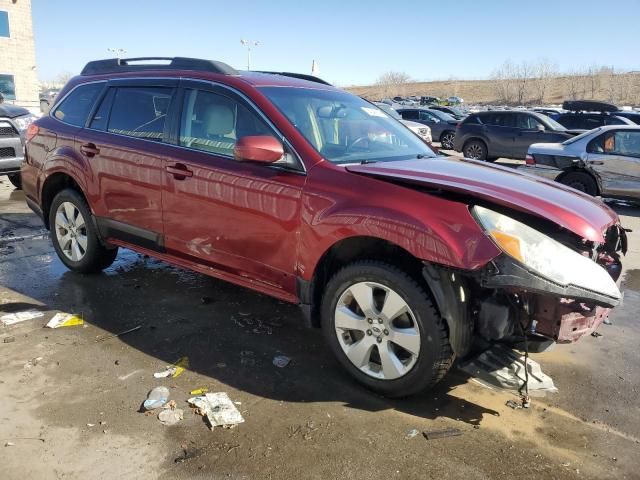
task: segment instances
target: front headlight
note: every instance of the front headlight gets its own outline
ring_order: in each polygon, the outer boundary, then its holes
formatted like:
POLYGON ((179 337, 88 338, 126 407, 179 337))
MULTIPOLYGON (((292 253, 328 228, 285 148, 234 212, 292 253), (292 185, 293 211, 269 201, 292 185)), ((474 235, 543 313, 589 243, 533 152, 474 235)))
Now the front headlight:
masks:
POLYGON ((501 250, 530 269, 552 281, 565 287, 571 285, 609 296, 617 299, 621 297, 618 287, 606 270, 590 259, 586 257, 532 228, 507 216, 480 206, 474 206, 473 211, 480 224, 501 250))
POLYGON ((36 120, 36 116, 32 114, 28 114, 23 116, 15 118, 14 121, 20 132, 20 133, 24 133, 32 122, 36 120))

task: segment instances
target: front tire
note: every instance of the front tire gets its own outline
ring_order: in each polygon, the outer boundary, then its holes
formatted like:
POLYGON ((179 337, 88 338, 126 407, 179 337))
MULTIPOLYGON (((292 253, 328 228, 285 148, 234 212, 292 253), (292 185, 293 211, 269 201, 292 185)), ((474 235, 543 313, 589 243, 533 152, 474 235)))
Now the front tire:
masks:
POLYGON ((54 197, 49 214, 50 235, 56 252, 61 260, 70 270, 82 273, 97 273, 111 265, 117 256, 118 251, 117 247, 107 248, 100 242, 92 216, 91 212, 84 198, 75 189, 64 189, 54 197))
POLYGON ((20 173, 14 173, 12 174, 8 174, 7 176, 9 180, 14 186, 17 189, 21 189, 21 177, 20 173))
POLYGON ((454 148, 455 132, 449 131, 445 132, 441 135, 441 148, 448 150, 452 150, 454 148))
POLYGON ((339 271, 327 284, 322 303, 322 328, 327 341, 340 363, 356 380, 368 388, 388 397, 401 397, 413 394, 435 385, 448 371, 454 358, 444 321, 437 312, 428 294, 420 284, 403 271, 386 263, 374 261, 365 261, 352 264, 339 271))

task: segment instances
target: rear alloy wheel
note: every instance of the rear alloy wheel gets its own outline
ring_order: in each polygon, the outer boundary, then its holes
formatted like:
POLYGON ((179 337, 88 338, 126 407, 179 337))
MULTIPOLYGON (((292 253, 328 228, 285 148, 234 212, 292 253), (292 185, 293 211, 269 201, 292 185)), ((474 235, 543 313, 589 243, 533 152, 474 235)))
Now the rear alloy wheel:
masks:
POLYGON ((454 146, 455 132, 449 131, 445 132, 441 135, 441 148, 443 149, 450 150, 454 148, 454 146))
POLYGON ((21 189, 21 177, 20 173, 14 173, 12 174, 8 174, 7 176, 10 182, 13 184, 16 189, 21 189))
POLYGON ((583 192, 591 196, 596 196, 598 193, 598 187, 594 178, 590 175, 581 171, 575 171, 567 174, 559 180, 561 183, 583 192))
POLYGON ((474 140, 466 143, 463 149, 463 153, 465 158, 475 159, 480 160, 487 160, 487 151, 486 147, 482 141, 474 140))
POLYGON ((322 304, 322 324, 325 335, 337 358, 355 379, 369 388, 389 397, 399 397, 413 394, 437 383, 448 370, 453 360, 453 356, 445 326, 425 291, 414 279, 395 267, 379 262, 359 262, 346 267, 337 273, 328 284, 322 304))
POLYGON ((83 273, 94 273, 102 270, 112 264, 117 255, 118 248, 108 248, 100 243, 91 212, 84 199, 76 190, 66 189, 54 196, 49 215, 49 223, 51 231, 51 236, 56 252, 63 263, 71 270, 83 273))

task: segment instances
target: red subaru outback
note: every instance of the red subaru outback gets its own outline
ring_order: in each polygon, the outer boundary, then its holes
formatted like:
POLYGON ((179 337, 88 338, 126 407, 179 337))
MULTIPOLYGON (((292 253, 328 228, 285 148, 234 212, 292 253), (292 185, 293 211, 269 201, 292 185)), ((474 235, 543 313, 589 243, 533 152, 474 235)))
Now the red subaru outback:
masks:
POLYGON ((447 372, 455 357, 467 355, 475 338, 521 340, 524 333, 568 343, 595 329, 622 298, 617 283, 627 239, 615 213, 601 202, 562 185, 485 163, 437 156, 421 139, 375 106, 314 77, 290 73, 240 72, 220 62, 184 58, 91 61, 61 92, 49 113, 28 129, 22 181, 29 206, 42 217, 61 261, 73 271, 96 273, 112 264, 121 246, 300 305, 309 325, 321 328, 341 364, 361 383, 390 397, 410 394, 435 384, 447 372))

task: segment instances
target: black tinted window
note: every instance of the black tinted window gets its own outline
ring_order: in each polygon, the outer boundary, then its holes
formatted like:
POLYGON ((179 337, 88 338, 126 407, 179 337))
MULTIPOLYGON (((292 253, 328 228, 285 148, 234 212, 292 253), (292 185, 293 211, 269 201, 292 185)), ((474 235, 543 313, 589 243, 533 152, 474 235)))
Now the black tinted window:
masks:
POLYGON ((532 130, 536 129, 542 125, 536 118, 531 115, 521 113, 516 116, 517 120, 516 127, 521 129, 532 130))
POLYGON ((403 119, 412 120, 416 120, 419 118, 419 114, 417 110, 406 110, 399 112, 403 119))
POLYGON ((108 119, 116 89, 111 88, 104 97, 99 106, 90 124, 90 128, 100 130, 105 130, 106 128, 108 119))
POLYGON ((81 127, 85 125, 88 116, 98 95, 104 86, 104 83, 93 83, 80 86, 73 90, 56 108, 53 115, 59 120, 72 125, 81 127))
POLYGON ((627 123, 623 120, 620 118, 616 116, 609 116, 605 118, 605 120, 604 124, 607 125, 626 125, 627 123))
POLYGON ((173 92, 172 88, 162 87, 124 87, 116 89, 108 122, 108 131, 113 133, 162 142, 163 134, 166 117, 173 92))
POLYGON ((183 104, 180 134, 180 145, 191 148, 221 155, 233 156, 236 140, 246 136, 273 136, 272 131, 261 118, 241 104, 232 99, 212 92, 195 90, 186 90, 183 104))

